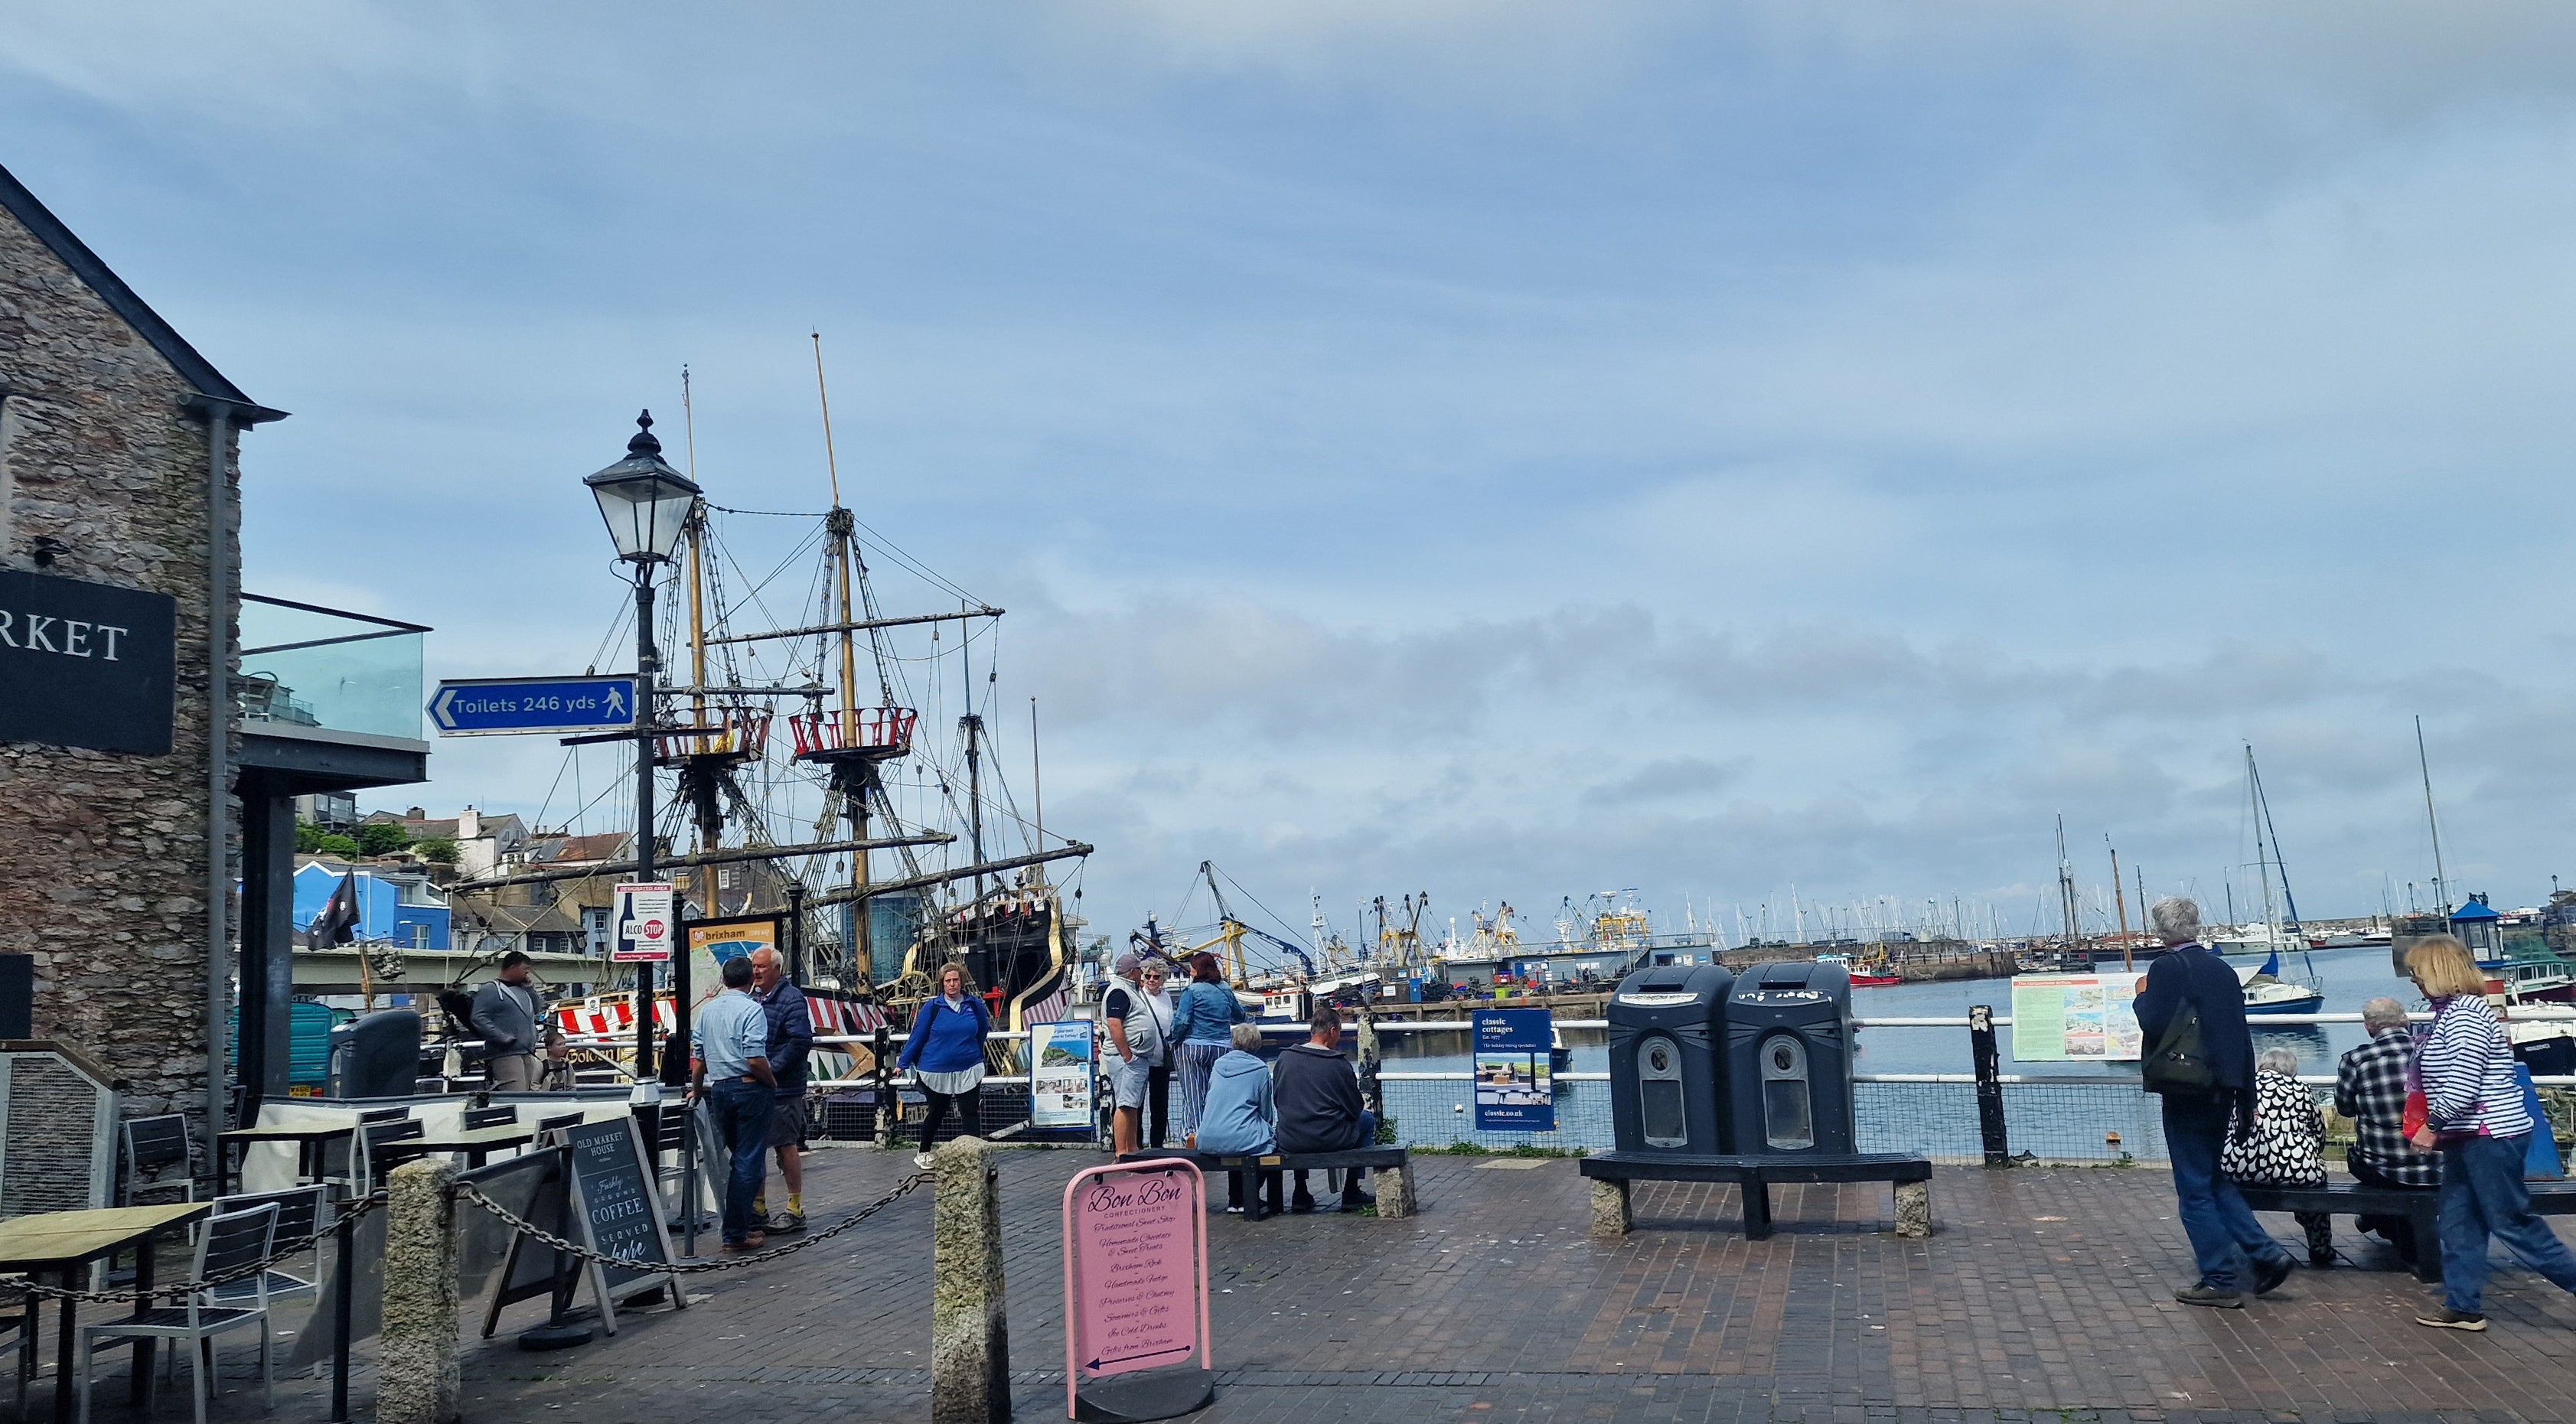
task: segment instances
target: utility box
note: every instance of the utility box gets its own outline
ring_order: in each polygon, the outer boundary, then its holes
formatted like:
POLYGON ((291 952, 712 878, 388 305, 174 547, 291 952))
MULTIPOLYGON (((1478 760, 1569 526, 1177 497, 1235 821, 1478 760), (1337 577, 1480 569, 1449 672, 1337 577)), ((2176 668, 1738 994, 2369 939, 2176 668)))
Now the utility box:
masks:
POLYGON ((1733 975, 1721 965, 1659 966, 1641 970, 1622 981, 1607 1008, 1614 1147, 1618 1153, 1712 1156, 1727 1153, 1727 1112, 1725 1090, 1726 1012, 1733 975))
POLYGON ((1758 966, 1735 980, 1725 1009, 1732 1151, 1743 1155, 1848 1155, 1857 1152, 1848 974, 1832 964, 1794 962, 1758 966))
POLYGON ((328 1096, 340 1099, 410 1096, 416 1092, 423 1024, 420 1015, 406 1008, 370 1014, 330 1031, 331 1052, 328 1096))

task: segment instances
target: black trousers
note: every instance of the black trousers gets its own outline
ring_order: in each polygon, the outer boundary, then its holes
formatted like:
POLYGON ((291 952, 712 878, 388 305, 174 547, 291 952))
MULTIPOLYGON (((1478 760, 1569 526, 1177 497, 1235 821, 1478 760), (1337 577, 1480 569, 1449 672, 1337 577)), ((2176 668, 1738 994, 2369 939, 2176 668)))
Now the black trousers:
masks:
POLYGON ((1148 1129, 1144 1144, 1157 1151, 1166 1147, 1169 1093, 1172 1069, 1169 1062, 1149 1068, 1147 1109, 1148 1129))
POLYGON ((960 1136, 979 1133, 980 1115, 980 1085, 959 1094, 950 1095, 924 1089, 925 1097, 928 1105, 920 1140, 921 1150, 928 1151, 935 1145, 937 1133, 954 1103, 960 1117, 960 1136))

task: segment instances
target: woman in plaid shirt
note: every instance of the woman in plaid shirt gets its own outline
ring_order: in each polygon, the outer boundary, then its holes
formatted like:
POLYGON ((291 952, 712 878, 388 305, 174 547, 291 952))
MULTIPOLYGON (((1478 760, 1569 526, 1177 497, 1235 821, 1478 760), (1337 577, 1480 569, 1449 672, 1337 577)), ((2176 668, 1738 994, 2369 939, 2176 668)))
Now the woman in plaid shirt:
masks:
POLYGON ((2456 938, 2436 935, 2420 943, 2406 955, 2409 975, 2434 1006, 2436 1016, 2415 1057, 2414 1077, 2426 1099, 2426 1124, 2411 1139, 2416 1147, 2441 1149, 2440 1224, 2445 1293, 2444 1305, 2416 1316, 2422 1325, 2471 1331, 2486 1329, 2481 1295, 2488 1273, 2488 1238, 2500 1239, 2520 1260, 2561 1288, 2576 1293, 2576 1256, 2531 1209, 2524 1174, 2529 1135, 2534 1129, 2503 1028, 2486 999, 2486 978, 2456 938))

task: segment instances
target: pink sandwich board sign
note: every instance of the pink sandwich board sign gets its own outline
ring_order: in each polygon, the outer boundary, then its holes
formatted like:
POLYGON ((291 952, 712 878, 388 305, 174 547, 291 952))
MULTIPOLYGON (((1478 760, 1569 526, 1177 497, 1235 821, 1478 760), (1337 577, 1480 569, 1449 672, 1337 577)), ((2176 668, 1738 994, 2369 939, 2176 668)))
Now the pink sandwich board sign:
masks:
POLYGON ((1079 1173, 1066 1186, 1063 1207, 1069 1417, 1080 1420, 1124 1421, 1169 1418, 1203 1408, 1213 1399, 1204 1179, 1194 1163, 1168 1158, 1095 1167, 1079 1173), (1183 1369, 1195 1354, 1198 1368, 1183 1369))

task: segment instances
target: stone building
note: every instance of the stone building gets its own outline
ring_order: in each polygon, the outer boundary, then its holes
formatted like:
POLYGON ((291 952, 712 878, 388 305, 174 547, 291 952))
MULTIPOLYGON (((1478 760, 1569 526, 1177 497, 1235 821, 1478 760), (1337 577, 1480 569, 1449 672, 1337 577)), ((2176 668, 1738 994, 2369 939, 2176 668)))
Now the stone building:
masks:
POLYGON ((428 745, 419 739, 418 626, 252 596, 251 605, 281 628, 244 649, 239 537, 239 433, 285 414, 253 402, 161 318, 5 168, 0 168, 0 808, 0 952, 33 959, 32 1031, 98 1060, 120 1081, 123 1113, 186 1112, 200 1141, 236 1073, 252 1094, 286 1092, 294 796, 424 779, 428 745), (335 686, 322 664, 361 643, 379 669, 365 688, 374 705, 292 702, 289 684, 335 686), (242 1023, 239 1061, 226 1041, 236 1005, 242 1023))
MULTIPOLYGON (((252 402, 147 306, 5 169, 0 169, 0 574, 39 575, 167 596, 173 609, 166 751, 154 754, 18 740, 18 725, 0 732, 0 952, 34 955, 34 1032, 81 1048, 125 1080, 127 1112, 204 1109, 211 1070, 220 1085, 222 1044, 209 987, 229 969, 208 951, 227 943, 235 854, 228 799, 215 794, 231 758, 209 756, 220 695, 209 672, 226 673, 238 615, 238 438, 240 430, 283 414, 252 402)), ((40 691, 33 665, 22 663, 4 694, 13 704, 40 691)))

